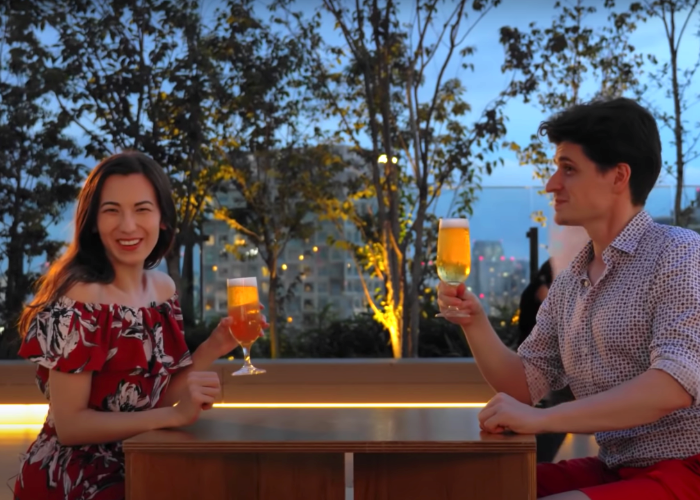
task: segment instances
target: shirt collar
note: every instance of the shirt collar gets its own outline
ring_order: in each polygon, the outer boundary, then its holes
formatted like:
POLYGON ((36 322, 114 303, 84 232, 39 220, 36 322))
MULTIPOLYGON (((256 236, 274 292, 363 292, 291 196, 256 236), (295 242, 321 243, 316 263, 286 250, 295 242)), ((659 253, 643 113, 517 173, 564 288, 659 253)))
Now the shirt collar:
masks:
MULTIPOLYGON (((644 209, 636 215, 631 220, 603 253, 603 259, 606 264, 610 264, 612 258, 611 249, 615 249, 631 255, 634 254, 642 237, 653 223, 651 216, 644 209)), ((571 266, 573 273, 578 276, 583 276, 587 275, 587 268, 593 257, 593 246, 591 240, 585 246, 573 260, 571 266)))

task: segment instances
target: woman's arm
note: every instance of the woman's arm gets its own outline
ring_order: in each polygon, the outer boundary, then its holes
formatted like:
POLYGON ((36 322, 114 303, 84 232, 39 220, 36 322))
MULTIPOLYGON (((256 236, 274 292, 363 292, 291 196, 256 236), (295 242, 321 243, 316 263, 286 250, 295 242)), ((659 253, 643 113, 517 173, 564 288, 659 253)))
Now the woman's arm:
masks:
POLYGON ((192 356, 192 364, 173 375, 166 389, 157 405, 159 407, 171 407, 179 401, 183 394, 187 386, 188 373, 195 372, 207 371, 211 366, 219 357, 219 350, 213 345, 211 339, 206 339, 195 351, 192 356))
POLYGON ((133 412, 120 412, 96 411, 88 408, 88 404, 92 382, 92 372, 70 374, 52 370, 49 376, 51 392, 51 406, 58 438, 61 443, 68 446, 106 443, 123 440, 147 431, 169 427, 178 427, 192 423, 196 420, 203 405, 211 405, 219 393, 219 381, 217 375, 193 373, 189 378, 187 398, 177 407, 158 408, 133 412))

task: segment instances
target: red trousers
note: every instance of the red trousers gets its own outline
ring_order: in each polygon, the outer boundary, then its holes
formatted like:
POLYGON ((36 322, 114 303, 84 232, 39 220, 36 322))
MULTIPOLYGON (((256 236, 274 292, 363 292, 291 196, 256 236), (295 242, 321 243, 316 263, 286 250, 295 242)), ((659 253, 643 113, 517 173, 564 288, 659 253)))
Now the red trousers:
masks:
POLYGON ((683 500, 700 499, 700 454, 683 460, 666 460, 645 468, 624 467, 612 470, 608 468, 597 458, 574 459, 557 463, 542 463, 537 465, 537 492, 538 498, 568 491, 580 490, 592 500, 683 500))

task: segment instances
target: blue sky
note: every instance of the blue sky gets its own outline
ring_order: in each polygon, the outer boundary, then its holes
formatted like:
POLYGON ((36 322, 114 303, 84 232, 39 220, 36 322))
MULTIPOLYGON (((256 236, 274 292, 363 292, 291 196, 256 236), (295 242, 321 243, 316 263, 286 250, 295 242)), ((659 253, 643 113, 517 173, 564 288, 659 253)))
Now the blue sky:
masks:
MULTIPOLYGON (((468 59, 476 66, 474 72, 460 68, 459 59, 454 60, 445 77, 459 77, 467 89, 466 98, 476 112, 484 108, 499 90, 503 89, 511 76, 502 74, 500 69, 503 59, 503 50, 498 40, 499 30, 502 26, 507 25, 525 30, 530 22, 534 21, 543 26, 550 24, 555 14, 553 8, 554 0, 503 0, 501 5, 487 14, 470 34, 466 43, 476 47, 476 53, 468 59)), ((504 108, 508 119, 508 133, 506 139, 525 144, 542 119, 546 118, 534 104, 524 104, 515 98, 504 108)), ((514 154, 503 150, 500 154, 505 160, 506 166, 497 168, 491 176, 484 177, 483 186, 539 186, 539 181, 532 179, 532 168, 518 165, 514 154)), ((668 52, 661 23, 656 20, 642 24, 632 38, 632 42, 641 53, 654 53, 661 62, 667 59, 668 52)), ((696 20, 687 31, 681 49, 680 57, 681 67, 688 67, 694 63, 700 51, 700 44, 696 35, 698 24, 696 20)), ((330 17, 326 15, 322 34, 329 43, 340 44, 342 40, 330 17)), ((700 185, 700 164, 697 160, 687 168, 686 185, 700 185)), ((669 110, 670 101, 658 90, 646 96, 649 100, 669 110)), ((664 156, 669 159, 673 156, 670 131, 662 129, 664 156)), ((211 16, 219 2, 215 0, 203 0, 203 15, 211 16)), ((414 3, 409 0, 400 0, 401 12, 407 22, 414 3)), ((298 0, 309 12, 321 4, 321 0, 298 0)), ((604 11, 587 18, 591 26, 604 21, 604 11)), ((259 5, 259 14, 262 18, 269 16, 262 0, 259 5)), ((660 180, 660 184, 674 184, 674 179, 666 176, 660 180)), ((700 89, 700 74, 694 85, 697 94, 700 89)), ((441 22, 447 15, 448 8, 437 17, 441 22)), ((602 4, 602 0, 588 0, 589 5, 602 4)), ((71 131, 80 138, 81 132, 74 126, 71 131)), ((434 67, 435 73, 439 68, 439 56, 434 67)), ((428 79, 427 86, 435 82, 428 79)))
MULTIPOLYGON (((503 0, 500 6, 488 13, 471 32, 465 43, 476 47, 476 52, 466 60, 474 64, 475 71, 461 69, 459 57, 454 59, 444 78, 460 78, 467 89, 466 100, 471 104, 475 114, 481 111, 509 81, 510 75, 503 74, 500 68, 504 57, 503 50, 498 40, 500 27, 506 25, 526 30, 529 23, 535 21, 542 26, 549 25, 555 14, 553 7, 555 0, 503 0)), ((542 113, 536 104, 523 104, 519 99, 513 99, 505 108, 508 132, 506 139, 525 145, 530 135, 547 115, 542 113)), ((483 186, 538 186, 540 181, 533 180, 531 167, 518 165, 516 156, 510 151, 502 151, 497 155, 505 160, 505 166, 495 170, 492 175, 483 179, 483 186)), ((661 22, 656 19, 642 24, 630 39, 639 52, 655 54, 661 63, 668 59, 668 51, 661 22)), ((697 16, 686 32, 680 53, 680 68, 686 68, 695 63, 700 52, 700 42, 696 34, 699 27, 697 16)), ((326 14, 323 28, 323 36, 330 44, 343 44, 330 16, 326 14)), ((687 167, 686 185, 700 185, 700 162, 696 160, 687 167)), ((664 96, 662 91, 648 92, 645 98, 664 109, 670 109, 671 101, 664 96)), ((411 0, 398 0, 402 20, 409 21, 415 3, 411 0)), ((662 129, 662 138, 665 158, 670 160, 673 156, 670 131, 662 129)), ((220 0, 202 0, 202 12, 205 17, 211 17, 220 0)), ((322 5, 322 0, 298 0, 298 5, 310 12, 322 5)), ((601 7, 600 12, 587 18, 591 26, 604 22, 605 13, 601 7)), ((443 21, 451 10, 452 0, 446 0, 444 8, 437 17, 439 22, 443 21)), ((267 0, 260 0, 258 10, 260 18, 268 17, 267 0)), ((675 179, 664 175, 658 183, 666 185, 673 184, 675 179)), ((71 127, 71 133, 80 139, 83 134, 77 127, 71 127)), ((428 76, 425 93, 430 94, 430 86, 435 81, 428 76)), ((696 94, 700 94, 700 74, 694 83, 696 94)), ((603 0, 586 0, 587 5, 601 5, 603 0)), ((435 57, 434 72, 439 70, 440 57, 435 57)), ((630 1, 620 1, 620 9, 630 1)), ((330 122, 324 122, 329 128, 335 125, 330 122)), ((474 118, 468 117, 466 122, 471 123, 474 118)), ((348 0, 338 0, 342 4, 348 0)), ((87 160, 89 166, 93 160, 87 160)))
MULTIPOLYGON (((467 89, 466 99, 472 106, 475 113, 483 109, 507 83, 511 77, 502 73, 500 68, 504 58, 503 49, 499 42, 499 29, 506 25, 525 30, 530 22, 535 21, 541 26, 548 26, 555 16, 554 0, 503 0, 502 4, 487 14, 470 34, 465 43, 476 47, 476 53, 467 59, 476 67, 474 71, 461 69, 459 58, 455 59, 447 71, 446 78, 453 77, 460 78, 467 89)), ((537 105, 524 103, 515 98, 505 108, 508 132, 506 139, 525 145, 538 124, 548 116, 542 113, 537 105)), ((500 154, 507 166, 498 169, 490 176, 483 179, 483 186, 508 186, 539 185, 539 181, 533 179, 531 167, 518 165, 515 154, 503 150, 500 154)), ((667 61, 669 52, 661 20, 650 20, 638 27, 631 40, 638 52, 655 54, 660 63, 667 61)), ((684 36, 679 55, 679 67, 688 69, 696 62, 700 51, 700 41, 696 35, 699 25, 697 12, 695 20, 691 22, 684 36)), ((646 93, 645 98, 665 110, 671 110, 671 102, 660 89, 646 93)), ((700 162, 696 160, 687 166, 686 185, 700 184, 700 162)), ((671 132, 661 128, 664 158, 669 160, 674 157, 671 132)), ((324 29, 324 37, 333 43, 340 43, 340 38, 331 21, 328 17, 324 29)), ((586 18, 591 26, 605 22, 605 11, 601 8, 597 13, 586 18)), ((413 9, 413 1, 398 1, 407 22, 413 9)), ((664 174, 658 184, 674 184, 676 180, 664 174)), ((700 74, 694 84, 696 98, 700 93, 700 74)), ((587 0, 588 5, 602 5, 602 0, 587 0)), ((441 60, 436 57, 434 68, 437 74, 441 60)), ((442 20, 446 18, 451 9, 446 7, 442 20)), ((618 2, 620 9, 630 2, 618 2)), ((320 2, 305 2, 309 5, 316 5, 320 2)), ((428 86, 435 81, 428 80, 428 86)))

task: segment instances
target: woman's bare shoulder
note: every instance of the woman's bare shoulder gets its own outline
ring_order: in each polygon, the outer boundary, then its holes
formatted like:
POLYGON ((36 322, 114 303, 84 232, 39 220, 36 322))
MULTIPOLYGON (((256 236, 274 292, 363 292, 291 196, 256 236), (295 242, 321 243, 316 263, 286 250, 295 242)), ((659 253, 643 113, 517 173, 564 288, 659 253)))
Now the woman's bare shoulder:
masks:
POLYGON ((99 283, 86 283, 80 282, 71 286, 65 294, 65 297, 74 301, 84 303, 100 303, 103 295, 103 285, 99 283))
POLYGON ((149 270, 148 274, 156 292, 158 299, 158 303, 164 302, 172 298, 176 292, 176 286, 174 280, 166 273, 156 270, 149 270))

